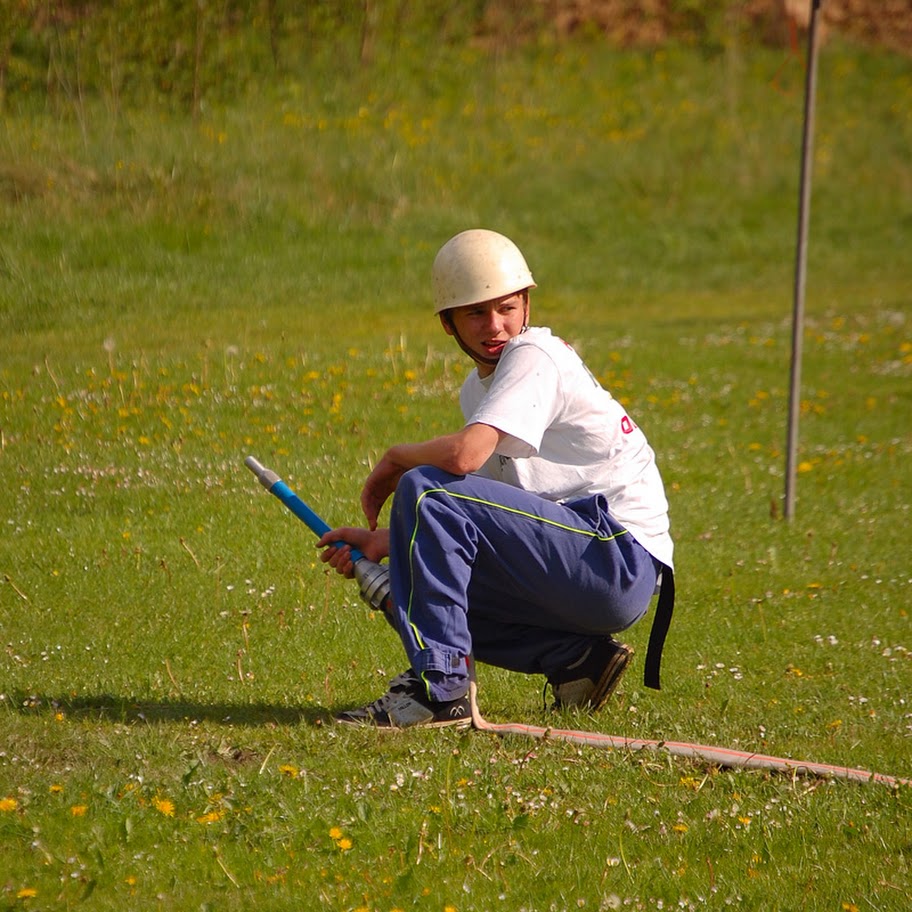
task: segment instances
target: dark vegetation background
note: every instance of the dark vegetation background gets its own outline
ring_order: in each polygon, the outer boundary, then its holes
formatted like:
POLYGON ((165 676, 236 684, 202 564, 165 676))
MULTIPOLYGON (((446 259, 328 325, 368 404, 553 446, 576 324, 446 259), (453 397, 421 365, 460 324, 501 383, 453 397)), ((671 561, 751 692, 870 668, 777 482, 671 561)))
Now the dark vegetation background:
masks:
MULTIPOLYGON (((363 68, 400 62, 405 43, 416 42, 443 48, 473 43, 497 52, 520 44, 555 45, 572 36, 600 36, 617 47, 654 47, 674 43, 697 46, 710 56, 738 42, 799 46, 810 12, 811 0, 506 0, 335 0, 252 0, 112 0, 6 0, 0 7, 0 107, 14 103, 66 104, 101 95, 114 107, 160 102, 198 114, 203 104, 223 102, 244 93, 255 75, 303 73, 331 61, 343 79, 363 68)), ((834 33, 895 50, 912 51, 912 0, 824 0, 821 6, 822 38, 834 33)))

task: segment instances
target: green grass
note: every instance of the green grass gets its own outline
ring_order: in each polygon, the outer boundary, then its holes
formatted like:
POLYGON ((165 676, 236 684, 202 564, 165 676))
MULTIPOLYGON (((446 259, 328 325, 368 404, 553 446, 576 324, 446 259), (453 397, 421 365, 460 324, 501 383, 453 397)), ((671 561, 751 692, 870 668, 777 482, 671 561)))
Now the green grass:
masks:
MULTIPOLYGON (((640 659, 612 705, 597 717, 543 712, 539 681, 482 667, 481 704, 488 717, 729 746, 909 777, 912 728, 909 546, 912 354, 909 230, 912 223, 912 74, 907 60, 828 44, 821 61, 797 517, 781 521, 802 75, 793 57, 745 48, 708 60, 695 53, 620 54, 587 44, 488 57, 441 49, 439 67, 418 59, 422 81, 384 65, 345 84, 322 70, 255 87, 230 107, 207 110, 198 124, 152 108, 113 115, 101 101, 49 113, 11 97, 0 140, 0 632, 0 908, 195 909, 268 908, 526 910, 589 908, 903 909, 912 886, 912 792, 711 768, 658 754, 636 755, 452 731, 378 735, 332 728, 331 711, 374 699, 401 668, 400 650, 380 618, 366 613, 350 583, 323 571, 308 531, 262 491, 242 463, 253 452, 334 523, 358 522, 357 496, 369 464, 387 445, 456 428, 455 393, 468 367, 431 316, 427 280, 434 251, 453 232, 480 223, 514 235, 538 279, 533 315, 577 345, 594 371, 626 404, 657 450, 672 505, 680 594, 659 694, 642 688, 640 659)), ((641 658, 649 626, 643 623, 629 635, 641 658)))

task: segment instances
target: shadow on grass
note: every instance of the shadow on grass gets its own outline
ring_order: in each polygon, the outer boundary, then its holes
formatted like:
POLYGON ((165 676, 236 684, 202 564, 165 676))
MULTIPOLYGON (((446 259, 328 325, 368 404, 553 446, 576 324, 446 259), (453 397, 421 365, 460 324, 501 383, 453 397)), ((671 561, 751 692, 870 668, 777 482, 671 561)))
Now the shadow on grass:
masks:
POLYGON ((316 707, 298 707, 261 703, 203 703, 179 698, 156 700, 123 697, 107 694, 76 696, 52 696, 11 692, 6 695, 6 705, 23 716, 38 716, 49 713, 62 713, 71 719, 84 719, 132 724, 148 724, 182 722, 209 722, 253 727, 266 726, 321 725, 330 721, 329 711, 316 707))

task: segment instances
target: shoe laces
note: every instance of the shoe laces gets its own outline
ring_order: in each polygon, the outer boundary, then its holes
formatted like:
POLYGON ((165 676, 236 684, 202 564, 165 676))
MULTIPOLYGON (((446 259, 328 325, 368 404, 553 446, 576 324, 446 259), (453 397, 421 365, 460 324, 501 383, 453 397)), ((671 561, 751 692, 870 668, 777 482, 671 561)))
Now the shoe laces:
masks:
POLYGON ((387 692, 365 708, 369 711, 377 710, 385 712, 394 698, 402 694, 409 693, 416 684, 420 684, 420 680, 412 670, 408 669, 391 680, 387 692))

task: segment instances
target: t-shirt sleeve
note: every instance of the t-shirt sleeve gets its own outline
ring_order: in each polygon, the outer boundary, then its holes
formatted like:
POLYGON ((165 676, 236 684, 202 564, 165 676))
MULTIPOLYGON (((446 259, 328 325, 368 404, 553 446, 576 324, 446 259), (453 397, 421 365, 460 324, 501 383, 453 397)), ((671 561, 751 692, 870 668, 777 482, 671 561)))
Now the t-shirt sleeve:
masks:
POLYGON ((490 388, 467 423, 483 423, 494 427, 507 435, 495 449, 498 455, 514 458, 525 458, 537 455, 545 432, 558 413, 561 390, 560 373, 549 355, 534 344, 518 344, 507 349, 499 362, 490 388))

